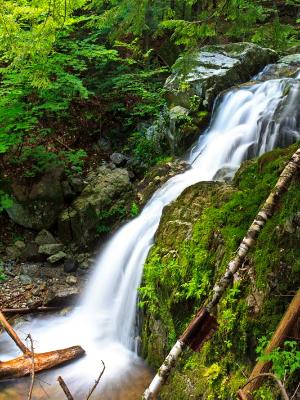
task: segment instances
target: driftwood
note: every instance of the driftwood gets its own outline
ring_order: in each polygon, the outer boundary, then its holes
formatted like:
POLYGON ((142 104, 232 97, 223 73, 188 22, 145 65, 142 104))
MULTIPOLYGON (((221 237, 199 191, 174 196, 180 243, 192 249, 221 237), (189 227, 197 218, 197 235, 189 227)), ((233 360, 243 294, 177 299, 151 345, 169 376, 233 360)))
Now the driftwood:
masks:
MULTIPOLYGON (((293 155, 291 159, 282 172, 275 186, 251 225, 246 235, 242 241, 237 251, 236 255, 229 263, 226 272, 219 282, 213 289, 211 300, 206 304, 205 309, 212 319, 214 318, 213 314, 216 308, 227 288, 231 286, 234 275, 241 267, 249 251, 253 246, 260 232, 266 223, 273 215, 283 194, 287 191, 292 179, 300 169, 300 147, 293 155)), ((189 343, 182 342, 181 337, 173 347, 150 384, 144 393, 143 400, 148 400, 155 399, 159 391, 166 381, 172 369, 175 365, 180 355, 189 343)), ((216 327, 216 323, 212 323, 210 332, 206 331, 205 336, 197 339, 197 348, 201 347, 201 343, 211 336, 216 327)), ((187 332, 194 330, 192 337, 196 333, 194 329, 194 320, 192 320, 186 331, 187 332)), ((189 334, 189 341, 193 343, 193 339, 189 334)), ((207 324, 208 315, 203 321, 207 324)))
POLYGON ((0 360, 0 380, 3 380, 22 377, 31 374, 33 370, 33 359, 34 361, 34 373, 53 368, 82 356, 86 353, 80 346, 75 346, 68 348, 42 353, 36 353, 33 355, 31 350, 28 349, 18 336, 1 312, 0 313, 0 323, 22 352, 24 354, 12 360, 1 362, 0 360))
MULTIPOLYGON (((300 316, 300 289, 296 294, 289 306, 270 341, 266 349, 265 354, 269 354, 275 349, 283 345, 284 340, 288 337, 293 327, 296 323, 300 316)), ((251 393, 258 389, 261 385, 264 379, 264 374, 268 372, 271 366, 271 362, 267 362, 259 361, 254 368, 249 379, 249 380, 243 388, 239 390, 238 395, 241 400, 251 400, 251 393)))

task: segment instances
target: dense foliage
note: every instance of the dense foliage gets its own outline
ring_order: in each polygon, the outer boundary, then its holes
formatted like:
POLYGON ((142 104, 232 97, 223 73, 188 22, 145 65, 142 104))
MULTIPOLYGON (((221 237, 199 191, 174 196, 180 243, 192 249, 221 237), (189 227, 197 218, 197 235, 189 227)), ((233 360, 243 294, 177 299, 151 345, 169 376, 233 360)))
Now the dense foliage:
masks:
POLYGON ((40 1, 18 0, 1 1, 0 22, 0 71, 1 75, 0 94, 0 151, 3 168, 8 172, 17 168, 24 176, 31 177, 54 165, 62 164, 79 172, 83 169, 85 156, 91 154, 91 143, 95 143, 99 138, 109 138, 115 147, 125 146, 125 150, 147 164, 154 162, 158 156, 156 146, 143 135, 145 123, 161 110, 164 101, 162 80, 165 70, 174 60, 174 56, 184 49, 212 42, 241 41, 248 40, 280 50, 297 41, 296 18, 297 0, 279 2, 232 0, 213 1, 121 0, 70 0, 44 0, 40 1))
MULTIPOLYGON (((19 178, 32 183, 34 179, 49 169, 61 166, 67 176, 85 174, 88 168, 108 160, 112 151, 121 151, 130 157, 139 177, 152 165, 170 155, 147 134, 147 129, 158 115, 162 118, 166 103, 164 85, 165 78, 179 54, 209 44, 250 41, 283 53, 288 46, 299 45, 299 0, 93 0, 0 0, 0 213, 12 206, 11 183, 19 178)), ((235 189, 227 193, 222 201, 213 196, 211 204, 206 204, 192 230, 190 241, 173 236, 172 251, 159 241, 152 250, 146 266, 143 285, 140 292, 141 302, 156 321, 163 320, 167 328, 165 349, 155 348, 157 337, 148 338, 147 325, 154 322, 148 319, 145 325, 145 353, 153 366, 158 366, 164 353, 176 339, 199 304, 206 296, 216 278, 221 274, 260 204, 277 178, 278 172, 290 154, 291 149, 273 154, 275 159, 250 162, 237 179, 235 189), (224 252, 218 270, 214 270, 219 249, 211 246, 215 236, 221 238, 224 252), (261 177, 260 168, 266 169, 261 177)), ((256 267, 256 275, 251 287, 242 279, 228 292, 221 305, 220 328, 211 345, 207 344, 201 355, 188 355, 182 360, 180 373, 173 378, 172 391, 173 398, 189 398, 187 380, 200 397, 204 392, 208 399, 228 399, 244 381, 243 372, 249 374, 251 362, 244 356, 258 344, 258 337, 265 344, 283 312, 287 299, 279 297, 281 292, 290 293, 299 282, 300 258, 298 238, 289 237, 290 243, 285 243, 280 231, 296 211, 300 201, 299 192, 294 186, 285 198, 285 205, 267 226, 249 260, 256 267), (265 302, 258 316, 250 316, 247 298, 253 288, 264 295, 265 302), (276 281, 278 294, 271 293, 270 281, 275 270, 280 278, 284 267, 289 268, 288 278, 276 281)), ((277 350, 269 356, 279 377, 288 375, 287 385, 292 388, 300 366, 299 355, 294 342, 288 342, 283 350, 277 350)), ((97 212, 97 235, 111 232, 112 221, 128 217, 128 210, 122 206, 97 212)), ((198 110, 197 95, 191 99, 191 110, 199 112, 199 120, 205 119, 207 111, 198 110)), ((133 201, 129 212, 134 218, 139 212, 139 206, 133 201)), ((265 399, 272 390, 266 385, 258 395, 265 399)), ((181 116, 181 125, 190 128, 188 116, 181 116)), ((7 278, 0 263, 0 282, 7 278)), ((167 387, 161 398, 171 398, 167 387)))

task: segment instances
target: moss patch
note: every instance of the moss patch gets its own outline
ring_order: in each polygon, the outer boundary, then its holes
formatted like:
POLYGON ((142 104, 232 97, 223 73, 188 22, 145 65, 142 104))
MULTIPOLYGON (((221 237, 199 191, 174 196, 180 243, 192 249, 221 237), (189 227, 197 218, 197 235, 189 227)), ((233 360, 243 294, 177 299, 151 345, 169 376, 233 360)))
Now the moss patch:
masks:
MULTIPOLYGON (((220 277, 260 207, 276 182, 281 171, 298 146, 294 145, 286 149, 277 149, 257 159, 244 163, 236 175, 232 185, 204 182, 187 189, 178 199, 165 209, 155 243, 147 259, 140 296, 145 315, 145 323, 143 329, 143 354, 152 366, 158 367, 178 335, 182 332, 200 304, 204 302, 216 279, 220 277)), ((297 177, 282 200, 275 215, 267 224, 239 274, 233 288, 228 290, 219 307, 219 330, 199 354, 185 354, 167 386, 163 390, 161 399, 227 399, 234 395, 252 369, 256 358, 255 350, 259 337, 271 335, 282 316, 291 298, 287 296, 295 292, 300 285, 300 202, 299 177, 297 177)), ((267 391, 273 396, 271 388, 267 387, 267 391)))

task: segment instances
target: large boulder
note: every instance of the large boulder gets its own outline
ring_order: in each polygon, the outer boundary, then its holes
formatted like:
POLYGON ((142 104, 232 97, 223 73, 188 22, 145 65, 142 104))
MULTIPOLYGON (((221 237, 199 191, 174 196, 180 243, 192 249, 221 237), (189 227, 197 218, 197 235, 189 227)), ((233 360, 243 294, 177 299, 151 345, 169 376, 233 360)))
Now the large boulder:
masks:
POLYGON ((266 66, 254 79, 261 81, 266 81, 272 79, 288 78, 288 77, 292 78, 297 76, 300 72, 300 53, 298 54, 291 54, 283 57, 279 59, 277 63, 272 63, 266 66))
MULTIPOLYGON (((112 216, 112 224, 114 218, 118 218, 118 210, 123 209, 124 205, 132 193, 132 186, 129 179, 128 170, 120 168, 111 169, 105 166, 101 166, 97 171, 90 174, 87 179, 88 183, 79 197, 75 199, 71 205, 60 214, 58 222, 58 231, 60 239, 66 243, 72 241, 81 244, 85 244, 94 240, 103 214, 112 216)), ((110 227, 99 227, 105 229, 110 227)))
POLYGON ((265 65, 275 61, 277 58, 276 52, 251 43, 235 43, 224 45, 210 45, 203 47, 198 51, 188 53, 180 57, 173 66, 173 73, 167 80, 165 84, 168 98, 171 104, 181 106, 188 109, 197 102, 199 109, 211 109, 214 100, 220 92, 236 84, 249 80, 251 76, 259 72, 265 65))
POLYGON ((54 225, 57 217, 64 207, 64 198, 62 186, 63 168, 56 168, 48 171, 37 180, 31 183, 20 181, 15 181, 12 185, 12 192, 14 202, 11 208, 7 209, 7 213, 12 220, 23 227, 36 230, 47 229, 54 225))

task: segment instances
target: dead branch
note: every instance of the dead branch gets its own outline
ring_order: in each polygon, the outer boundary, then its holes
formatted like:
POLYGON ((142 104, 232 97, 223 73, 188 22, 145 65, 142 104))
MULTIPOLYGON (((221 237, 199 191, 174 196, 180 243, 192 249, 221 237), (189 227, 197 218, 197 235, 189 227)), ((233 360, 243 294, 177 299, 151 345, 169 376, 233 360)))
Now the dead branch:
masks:
POLYGON ((296 388, 291 398, 289 399, 292 400, 293 400, 298 392, 298 391, 300 387, 300 381, 296 388))
POLYGON ((30 351, 24 344, 20 339, 12 327, 8 322, 0 310, 0 322, 1 324, 8 334, 19 348, 25 356, 25 354, 30 354, 30 351))
POLYGON ((55 138, 53 139, 68 150, 71 151, 73 151, 73 149, 68 146, 68 145, 64 143, 60 140, 57 138, 55 138))
MULTIPOLYGON (((280 389, 281 394, 283 399, 285 400, 289 400, 286 390, 283 384, 280 379, 276 377, 277 376, 271 373, 261 373, 254 377, 249 380, 241 389, 241 390, 246 387, 249 383, 259 378, 264 377, 272 378, 277 384, 280 389)), ((243 398, 247 399, 248 398, 244 396, 240 397, 243 398)), ((244 393, 241 394, 244 395, 244 393)))
POLYGON ((30 334, 29 333, 26 339, 29 339, 31 346, 31 353, 32 363, 31 378, 31 382, 29 391, 28 395, 27 400, 31 400, 34 385, 35 373, 35 366, 34 351, 33 342, 32 338, 30 334))
POLYGON ((2 309, 2 313, 7 315, 24 314, 38 313, 49 312, 54 312, 60 310, 60 308, 58 307, 52 307, 40 306, 42 307, 31 308, 27 307, 21 308, 6 308, 2 309))
POLYGON ((89 400, 91 396, 95 390, 99 383, 104 373, 106 366, 105 368, 105 364, 102 359, 101 361, 103 365, 103 368, 101 372, 100 373, 100 374, 95 382, 94 386, 93 386, 88 395, 86 399, 87 400, 89 400))
POLYGON ((68 387, 65 382, 61 376, 59 376, 58 379, 57 379, 63 391, 66 396, 67 399, 70 400, 74 400, 74 399, 68 387))

